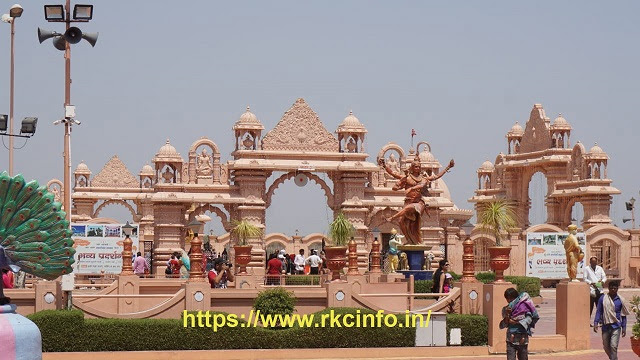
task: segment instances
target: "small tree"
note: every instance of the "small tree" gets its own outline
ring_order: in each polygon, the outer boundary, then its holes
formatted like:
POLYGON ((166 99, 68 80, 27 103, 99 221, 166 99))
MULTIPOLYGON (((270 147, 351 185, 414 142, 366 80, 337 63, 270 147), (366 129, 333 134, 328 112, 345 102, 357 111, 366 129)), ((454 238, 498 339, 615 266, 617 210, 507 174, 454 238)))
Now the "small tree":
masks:
POLYGON ((501 199, 481 204, 478 213, 478 224, 482 229, 495 236, 497 246, 500 246, 503 234, 503 232, 507 232, 517 227, 516 218, 516 214, 513 205, 508 201, 504 199, 501 199))
POLYGON ((245 219, 239 221, 235 220, 232 222, 232 226, 231 235, 237 239, 237 244, 241 246, 247 245, 247 239, 256 237, 260 237, 262 234, 262 229, 252 224, 245 219))
POLYGON ((260 292, 255 299, 253 306, 254 310, 259 311, 261 316, 273 315, 291 315, 294 313, 295 309, 296 298, 293 293, 288 291, 283 288, 278 287, 273 289, 268 289, 260 292))
POLYGON ((344 215, 341 211, 330 225, 329 235, 333 242, 333 246, 347 246, 349 239, 353 234, 355 230, 354 226, 348 221, 344 215))

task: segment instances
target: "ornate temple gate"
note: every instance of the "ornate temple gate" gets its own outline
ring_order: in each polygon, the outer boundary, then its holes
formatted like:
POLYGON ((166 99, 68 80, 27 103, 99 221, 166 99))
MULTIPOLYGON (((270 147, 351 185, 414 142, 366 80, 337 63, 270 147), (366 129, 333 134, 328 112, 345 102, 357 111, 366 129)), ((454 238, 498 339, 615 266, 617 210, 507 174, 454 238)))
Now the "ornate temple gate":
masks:
MULTIPOLYGON (((402 172, 417 156, 426 173, 438 172, 441 167, 427 143, 421 143, 406 154, 403 148, 393 143, 386 144, 378 154, 375 162, 368 162, 364 147, 366 128, 351 112, 335 130, 337 138, 326 129, 316 114, 303 99, 298 99, 273 129, 262 137, 264 127, 248 107, 232 128, 236 146, 231 155, 233 159, 223 164, 218 146, 204 136, 191 145, 186 162, 168 140, 153 157, 153 166, 145 165, 136 178, 117 157, 112 158, 94 178, 85 163, 78 165, 75 173, 76 182, 73 195, 73 222, 92 221, 98 207, 108 201, 115 201, 129 208, 141 229, 141 240, 153 243, 154 271, 162 270, 172 252, 185 247, 186 223, 208 211, 220 218, 224 228, 229 231, 232 220, 245 219, 266 230, 265 215, 273 194, 280 184, 297 176, 318 183, 325 193, 328 207, 335 213, 343 212, 356 229, 354 238, 357 243, 358 262, 361 269, 367 269, 374 229, 386 234, 398 225, 387 222, 386 217, 404 206, 404 193, 391 190, 396 180, 387 176, 376 160, 384 158, 390 166, 402 172), (284 173, 269 185, 268 180, 273 173, 284 173), (332 181, 331 185, 322 179, 326 176, 332 181)), ((430 208, 429 216, 422 216, 421 233, 423 243, 429 245, 438 257, 447 252, 455 271, 461 272, 462 238, 464 233, 459 227, 472 216, 472 211, 455 208, 443 178, 431 184, 430 197, 424 199, 430 208)), ((249 239, 254 249, 252 266, 263 269, 265 239, 249 239)))

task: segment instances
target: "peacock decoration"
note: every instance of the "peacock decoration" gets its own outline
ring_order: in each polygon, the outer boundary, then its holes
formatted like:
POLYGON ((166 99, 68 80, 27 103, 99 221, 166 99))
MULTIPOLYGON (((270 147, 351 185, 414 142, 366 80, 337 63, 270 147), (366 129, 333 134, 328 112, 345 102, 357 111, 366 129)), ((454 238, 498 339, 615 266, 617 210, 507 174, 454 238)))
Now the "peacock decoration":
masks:
MULTIPOLYGON (((21 270, 25 272, 45 279, 52 280, 63 274, 71 273, 74 253, 72 235, 68 222, 65 218, 65 212, 61 210, 61 204, 54 201, 54 195, 47 190, 46 186, 39 186, 36 180, 26 183, 21 174, 12 178, 4 171, 0 176, 0 269, 8 268, 14 272, 21 270)), ((0 304, 9 302, 2 292, 2 283, 0 280, 0 304)))

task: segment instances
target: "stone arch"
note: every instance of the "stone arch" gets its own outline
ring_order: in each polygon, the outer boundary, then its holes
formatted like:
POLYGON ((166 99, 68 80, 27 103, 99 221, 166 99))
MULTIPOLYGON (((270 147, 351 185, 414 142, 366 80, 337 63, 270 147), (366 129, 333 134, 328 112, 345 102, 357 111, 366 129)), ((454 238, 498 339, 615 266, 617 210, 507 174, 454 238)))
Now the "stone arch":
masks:
POLYGON ((83 223, 96 224, 120 224, 120 222, 114 219, 110 218, 92 218, 92 219, 85 221, 81 222, 83 223))
POLYGON ((626 243, 624 242, 629 236, 629 234, 612 225, 608 224, 606 225, 598 225, 588 229, 585 233, 587 241, 587 245, 589 256, 596 256, 600 264, 609 275, 615 277, 624 277, 625 273, 622 267, 624 262, 622 258, 626 243))
POLYGON ((557 226, 549 224, 543 223, 545 224, 540 224, 534 225, 525 230, 524 233, 537 232, 564 232, 566 231, 557 226))
POLYGON ((196 208, 193 212, 190 213, 189 217, 189 221, 193 220, 196 215, 203 214, 208 211, 217 215, 221 221, 224 229, 228 232, 232 229, 231 228, 229 217, 224 211, 218 207, 211 204, 206 204, 196 208))
POLYGON ((431 153, 431 147, 429 143, 425 141, 420 141, 416 146, 416 153, 419 154, 420 154, 420 145, 426 145, 428 152, 431 153))
POLYGON ((54 197, 54 201, 61 202, 63 202, 64 190, 63 182, 57 179, 51 179, 51 180, 47 182, 46 187, 49 192, 53 193, 54 197))
POLYGON ((311 233, 301 239, 302 244, 308 245, 314 242, 320 241, 321 243, 324 238, 326 238, 325 234, 319 233, 311 233))
POLYGON ((546 183, 547 190, 544 195, 543 203, 544 213, 542 221, 541 223, 545 223, 548 221, 549 213, 546 207, 546 201, 548 197, 550 190, 549 185, 549 178, 546 169, 542 167, 537 166, 526 171, 523 175, 522 190, 522 194, 525 205, 521 213, 523 224, 531 225, 530 219, 532 203, 533 203, 531 196, 529 196, 529 192, 531 189, 531 183, 535 176, 539 173, 543 176, 546 183))
POLYGON ((316 175, 312 173, 308 172, 304 172, 292 171, 282 175, 273 182, 269 187, 265 195, 264 199, 266 209, 270 206, 272 197, 275 191, 281 184, 290 179, 301 173, 302 173, 319 185, 324 191, 327 198, 327 204, 333 211, 334 207, 334 199, 333 194, 331 189, 325 181, 316 175))
POLYGON ((97 218, 100 213, 106 206, 111 205, 119 205, 123 206, 127 209, 128 209, 132 216, 134 220, 134 221, 138 221, 138 215, 135 209, 126 201, 124 200, 112 199, 110 200, 106 200, 101 204, 98 207, 94 212, 92 216, 92 218, 97 218))
POLYGON ((406 156, 404 150, 398 144, 391 142, 390 142, 385 145, 382 148, 379 152, 377 156, 377 161, 378 161, 384 157, 387 151, 394 150, 399 153, 400 159, 397 160, 400 161, 404 160, 406 156))

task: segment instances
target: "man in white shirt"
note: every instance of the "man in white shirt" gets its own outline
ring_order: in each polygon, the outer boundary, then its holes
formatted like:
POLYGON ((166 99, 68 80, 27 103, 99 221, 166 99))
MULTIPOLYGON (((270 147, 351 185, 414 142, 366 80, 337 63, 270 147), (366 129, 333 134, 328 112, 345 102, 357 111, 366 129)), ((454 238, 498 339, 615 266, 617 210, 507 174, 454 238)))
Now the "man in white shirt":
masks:
POLYGON ((296 273, 297 274, 303 275, 304 273, 305 260, 304 253, 304 249, 300 249, 298 255, 296 255, 294 261, 296 273))
POLYGON ((310 275, 318 275, 319 273, 319 267, 321 263, 322 265, 322 259, 317 255, 315 250, 312 250, 312 254, 310 257, 306 259, 305 263, 309 263, 310 265, 310 275))
POLYGON ((583 272, 585 282, 590 285, 590 315, 592 314, 594 306, 598 301, 602 295, 602 291, 604 284, 607 280, 606 275, 602 267, 597 264, 597 257, 593 255, 590 259, 590 266, 584 267, 583 272))

